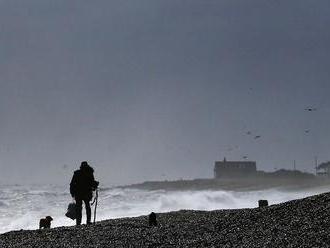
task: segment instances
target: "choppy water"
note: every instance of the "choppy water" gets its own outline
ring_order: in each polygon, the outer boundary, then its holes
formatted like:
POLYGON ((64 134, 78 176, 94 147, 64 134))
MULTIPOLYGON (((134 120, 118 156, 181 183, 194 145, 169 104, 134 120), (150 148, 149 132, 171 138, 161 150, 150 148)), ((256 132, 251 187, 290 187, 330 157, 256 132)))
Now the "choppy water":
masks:
MULTIPOLYGON (((267 199, 270 204, 278 203, 311 195, 328 191, 330 188, 319 188, 304 192, 280 191, 275 189, 269 190, 242 192, 220 191, 172 191, 168 192, 159 190, 157 191, 149 191, 129 189, 109 188, 109 189, 100 189, 97 213, 97 220, 122 217, 129 217, 149 214, 151 211, 158 212, 164 212, 183 209, 207 210, 222 209, 249 208, 256 207, 258 199, 267 199)), ((71 200, 71 196, 68 192, 68 188, 56 186, 0 186, 0 233, 20 229, 38 229, 39 219, 49 215, 53 217, 52 227, 73 225, 76 223, 64 216, 68 204, 71 200)), ((85 221, 85 214, 82 221, 85 221)))

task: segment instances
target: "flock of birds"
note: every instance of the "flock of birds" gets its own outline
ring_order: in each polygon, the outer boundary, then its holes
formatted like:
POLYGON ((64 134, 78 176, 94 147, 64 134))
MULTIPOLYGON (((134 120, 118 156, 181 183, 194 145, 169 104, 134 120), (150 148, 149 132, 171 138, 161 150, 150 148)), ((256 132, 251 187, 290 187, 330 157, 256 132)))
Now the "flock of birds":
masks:
MULTIPOLYGON (((261 138, 263 136, 259 135, 254 135, 251 131, 247 131, 245 134, 249 136, 253 136, 253 139, 256 140, 261 138)), ((305 111, 310 112, 314 112, 318 110, 317 108, 313 107, 308 107, 304 109, 305 111)), ((309 129, 305 129, 304 132, 306 134, 310 133, 311 130, 309 129)), ((246 155, 242 156, 242 160, 243 159, 245 160, 249 158, 247 157, 249 156, 246 155)), ((229 147, 227 150, 228 151, 230 151, 235 150, 231 147, 229 147)), ((236 148, 238 148, 237 144, 235 147, 236 148)))

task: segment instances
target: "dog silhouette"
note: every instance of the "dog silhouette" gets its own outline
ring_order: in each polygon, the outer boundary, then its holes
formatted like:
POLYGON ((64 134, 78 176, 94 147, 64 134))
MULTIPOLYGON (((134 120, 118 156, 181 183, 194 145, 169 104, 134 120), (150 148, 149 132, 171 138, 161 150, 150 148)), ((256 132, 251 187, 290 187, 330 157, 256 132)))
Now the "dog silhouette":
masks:
POLYGON ((51 226, 51 221, 54 219, 50 216, 46 216, 45 218, 40 219, 39 224, 39 229, 43 229, 42 228, 44 229, 52 227, 51 226))

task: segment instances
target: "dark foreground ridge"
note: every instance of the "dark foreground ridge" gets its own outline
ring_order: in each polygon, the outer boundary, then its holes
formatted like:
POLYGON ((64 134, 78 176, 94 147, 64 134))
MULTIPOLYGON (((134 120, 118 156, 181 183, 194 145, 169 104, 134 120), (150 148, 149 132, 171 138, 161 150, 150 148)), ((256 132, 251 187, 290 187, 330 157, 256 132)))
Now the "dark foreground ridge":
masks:
POLYGON ((131 247, 286 247, 330 247, 330 192, 302 199, 288 202, 263 208, 232 210, 202 211, 191 211, 185 210, 160 214, 158 214, 158 227, 149 227, 147 216, 109 220, 99 222, 95 225, 75 227, 63 227, 39 231, 15 231, 0 235, 0 248, 43 247, 47 248, 54 247, 131 247))

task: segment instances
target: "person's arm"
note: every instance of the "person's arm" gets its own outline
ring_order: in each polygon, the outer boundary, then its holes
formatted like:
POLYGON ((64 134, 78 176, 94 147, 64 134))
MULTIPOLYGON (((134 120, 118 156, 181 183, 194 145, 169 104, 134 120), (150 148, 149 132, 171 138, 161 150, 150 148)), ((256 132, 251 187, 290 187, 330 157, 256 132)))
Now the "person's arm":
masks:
POLYGON ((75 197, 77 184, 77 176, 75 172, 74 174, 71 181, 70 186, 70 193, 73 198, 75 197))
POLYGON ((94 192, 98 187, 99 183, 99 182, 95 180, 94 175, 95 174, 91 174, 91 184, 92 182, 91 186, 93 187, 91 187, 94 192))

